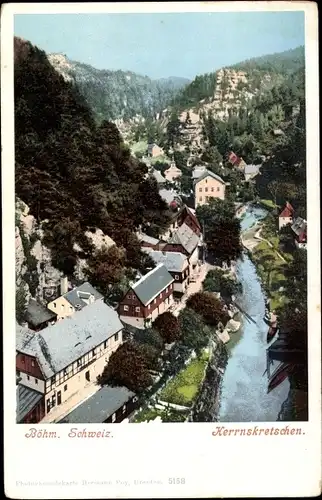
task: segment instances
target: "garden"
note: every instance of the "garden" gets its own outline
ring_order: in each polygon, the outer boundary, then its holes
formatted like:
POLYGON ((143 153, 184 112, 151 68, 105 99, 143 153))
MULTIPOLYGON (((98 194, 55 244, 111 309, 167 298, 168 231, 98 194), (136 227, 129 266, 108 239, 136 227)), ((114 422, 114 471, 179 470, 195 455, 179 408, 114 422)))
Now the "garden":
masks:
POLYGON ((207 351, 203 351, 199 358, 196 358, 189 363, 187 367, 180 371, 165 387, 161 392, 159 396, 159 400, 179 405, 186 406, 191 406, 198 392, 204 377, 207 364, 209 360, 209 354, 207 351))

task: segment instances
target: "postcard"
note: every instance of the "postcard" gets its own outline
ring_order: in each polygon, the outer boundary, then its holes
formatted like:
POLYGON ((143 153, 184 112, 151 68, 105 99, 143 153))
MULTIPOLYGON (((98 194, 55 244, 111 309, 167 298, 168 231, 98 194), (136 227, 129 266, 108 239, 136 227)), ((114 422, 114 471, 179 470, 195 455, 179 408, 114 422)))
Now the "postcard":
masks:
POLYGON ((316 3, 312 2, 202 2, 5 4, 2 9, 1 67, 4 324, 5 491, 9 498, 172 498, 317 496, 321 491, 321 387, 318 36, 316 3))

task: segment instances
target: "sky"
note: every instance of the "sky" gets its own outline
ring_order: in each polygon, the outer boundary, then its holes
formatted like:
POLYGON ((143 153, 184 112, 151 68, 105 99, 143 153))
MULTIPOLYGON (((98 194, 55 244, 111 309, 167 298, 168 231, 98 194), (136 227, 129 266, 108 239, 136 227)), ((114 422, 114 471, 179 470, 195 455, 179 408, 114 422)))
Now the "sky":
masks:
POLYGON ((91 65, 99 69, 128 70, 154 78, 177 76, 193 79, 196 75, 214 71, 223 67, 251 58, 287 50, 304 44, 304 12, 242 12, 123 14, 23 14, 15 15, 14 34, 28 40, 47 53, 63 53, 70 59, 91 65))

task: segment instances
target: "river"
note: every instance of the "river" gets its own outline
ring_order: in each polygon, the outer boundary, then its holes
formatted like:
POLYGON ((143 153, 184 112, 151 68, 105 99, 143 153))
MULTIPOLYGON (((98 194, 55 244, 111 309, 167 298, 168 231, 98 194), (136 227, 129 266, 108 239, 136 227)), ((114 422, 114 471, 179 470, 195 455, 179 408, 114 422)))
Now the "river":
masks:
MULTIPOLYGON (((281 385, 274 389, 271 393, 267 394, 268 379, 265 373, 266 367, 266 350, 268 346, 266 342, 267 326, 263 320, 265 309, 264 297, 255 267, 247 255, 237 263, 237 273, 243 288, 243 293, 239 302, 242 308, 255 320, 256 325, 244 318, 243 322, 241 339, 231 352, 222 382, 218 421, 225 422, 268 422, 277 421, 283 403, 287 398, 289 390, 289 381, 285 380, 281 385)), ((245 231, 254 225, 256 221, 265 217, 266 211, 259 208, 247 211, 245 217, 241 220, 242 231, 245 231)), ((274 364, 271 370, 275 369, 274 364)))

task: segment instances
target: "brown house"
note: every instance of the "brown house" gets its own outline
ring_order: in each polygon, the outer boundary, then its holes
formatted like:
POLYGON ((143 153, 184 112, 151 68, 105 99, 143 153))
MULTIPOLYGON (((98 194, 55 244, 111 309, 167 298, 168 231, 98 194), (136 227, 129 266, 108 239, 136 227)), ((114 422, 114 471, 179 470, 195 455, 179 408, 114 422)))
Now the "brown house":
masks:
POLYGON ((199 249, 200 237, 184 222, 173 234, 166 244, 162 250, 165 252, 180 252, 187 256, 189 261, 191 271, 195 268, 199 260, 199 249))
POLYGON ((167 310, 173 303, 174 279, 163 264, 159 264, 139 280, 127 291, 119 305, 118 310, 121 320, 138 328, 144 328, 157 318, 161 314, 167 310))
POLYGON ((160 239, 164 241, 168 241, 168 239, 172 237, 173 233, 180 227, 185 223, 193 232, 199 236, 202 232, 201 225, 198 220, 193 209, 189 208, 186 204, 180 210, 175 213, 171 220, 171 222, 168 228, 164 233, 160 235, 160 239))

